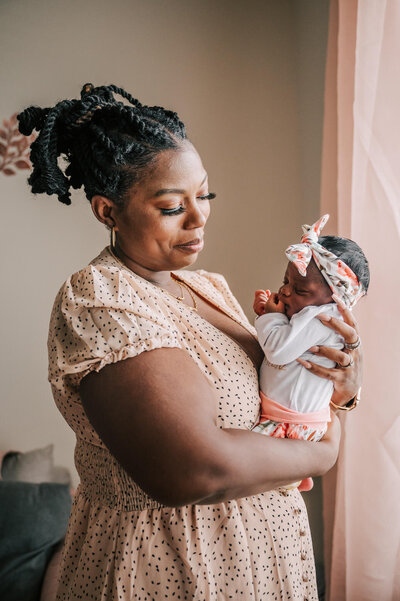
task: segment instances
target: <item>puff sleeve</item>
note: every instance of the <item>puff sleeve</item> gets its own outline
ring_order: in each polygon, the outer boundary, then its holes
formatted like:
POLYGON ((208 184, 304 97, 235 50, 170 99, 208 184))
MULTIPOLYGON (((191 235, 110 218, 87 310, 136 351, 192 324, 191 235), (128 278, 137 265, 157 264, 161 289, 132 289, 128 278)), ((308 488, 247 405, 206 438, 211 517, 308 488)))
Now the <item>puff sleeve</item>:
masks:
POLYGON ((181 348, 178 333, 152 285, 141 278, 130 276, 117 269, 112 269, 108 266, 89 266, 68 278, 60 290, 55 301, 50 322, 48 342, 49 362, 49 382, 67 378, 70 385, 78 386, 81 379, 92 370, 98 371, 108 364, 133 357, 143 352, 163 347, 181 348))

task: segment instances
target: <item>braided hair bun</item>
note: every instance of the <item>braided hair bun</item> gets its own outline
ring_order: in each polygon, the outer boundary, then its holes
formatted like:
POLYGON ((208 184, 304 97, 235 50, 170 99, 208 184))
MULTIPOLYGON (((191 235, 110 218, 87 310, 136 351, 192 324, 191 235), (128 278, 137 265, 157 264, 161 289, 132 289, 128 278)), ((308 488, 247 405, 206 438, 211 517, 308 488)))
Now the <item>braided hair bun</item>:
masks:
POLYGON ((28 180, 33 193, 56 194, 60 202, 69 205, 71 201, 70 188, 78 189, 83 186, 88 200, 98 194, 113 200, 118 206, 123 206, 129 190, 162 150, 178 148, 182 140, 186 139, 185 127, 176 113, 157 106, 151 107, 143 105, 124 90, 114 85, 95 87, 89 83, 83 86, 80 99, 59 101, 54 107, 42 108, 31 106, 18 115, 19 131, 25 135, 30 135, 34 129, 40 133, 31 146, 31 158, 33 170, 28 180), (60 155, 66 162, 65 170, 58 162, 60 155), (128 102, 116 101, 116 94, 128 102))

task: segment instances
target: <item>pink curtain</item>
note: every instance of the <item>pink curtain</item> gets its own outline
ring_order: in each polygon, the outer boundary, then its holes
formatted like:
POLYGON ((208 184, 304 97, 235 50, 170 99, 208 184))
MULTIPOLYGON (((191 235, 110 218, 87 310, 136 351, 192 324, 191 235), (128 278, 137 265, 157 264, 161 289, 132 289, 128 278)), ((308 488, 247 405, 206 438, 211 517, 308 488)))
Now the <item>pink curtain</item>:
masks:
POLYGON ((360 244, 370 261, 371 283, 367 298, 362 299, 355 312, 361 331, 365 357, 362 403, 356 411, 342 417, 343 431, 341 454, 337 466, 324 480, 325 557, 327 576, 327 600, 332 601, 400 601, 400 330, 396 313, 400 303, 400 270, 396 258, 400 248, 400 4, 397 0, 332 0, 327 60, 321 210, 333 215, 329 233, 350 237, 360 244))

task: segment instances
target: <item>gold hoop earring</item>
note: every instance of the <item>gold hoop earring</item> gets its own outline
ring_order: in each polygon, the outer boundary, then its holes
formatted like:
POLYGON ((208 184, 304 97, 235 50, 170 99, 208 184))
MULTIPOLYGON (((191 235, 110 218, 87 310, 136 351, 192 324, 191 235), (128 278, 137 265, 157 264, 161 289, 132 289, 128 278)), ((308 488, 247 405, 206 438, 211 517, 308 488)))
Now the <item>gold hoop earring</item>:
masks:
POLYGON ((111 247, 114 251, 116 244, 116 235, 114 225, 111 230, 111 247))

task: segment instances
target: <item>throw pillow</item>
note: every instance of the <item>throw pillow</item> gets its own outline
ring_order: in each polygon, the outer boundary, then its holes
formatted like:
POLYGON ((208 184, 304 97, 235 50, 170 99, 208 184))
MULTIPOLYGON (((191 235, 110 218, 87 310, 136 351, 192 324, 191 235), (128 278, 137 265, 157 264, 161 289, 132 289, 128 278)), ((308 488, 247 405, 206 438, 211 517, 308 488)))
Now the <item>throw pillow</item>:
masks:
POLYGON ((20 452, 9 452, 4 457, 1 466, 1 478, 6 481, 19 481, 36 483, 47 482, 55 482, 65 484, 70 484, 70 475, 68 470, 63 467, 54 466, 53 451, 53 445, 51 444, 43 448, 30 451, 24 453, 20 452))

